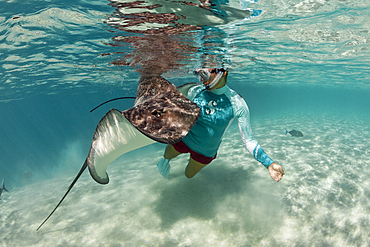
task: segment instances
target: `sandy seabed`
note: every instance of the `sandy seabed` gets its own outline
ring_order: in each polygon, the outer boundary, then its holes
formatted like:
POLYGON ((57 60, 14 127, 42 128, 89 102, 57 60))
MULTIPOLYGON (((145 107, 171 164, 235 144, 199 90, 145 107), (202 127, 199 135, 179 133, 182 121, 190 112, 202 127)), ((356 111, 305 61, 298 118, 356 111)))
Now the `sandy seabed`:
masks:
POLYGON ((86 171, 62 204, 45 225, 38 232, 36 229, 58 202, 68 187, 75 174, 64 175, 11 190, 2 194, 0 204, 0 246, 286 246, 370 246, 370 166, 368 157, 370 153, 370 127, 367 120, 360 117, 318 116, 311 115, 253 119, 252 125, 255 137, 269 156, 283 166, 286 174, 281 182, 277 183, 270 178, 267 169, 254 160, 243 146, 236 124, 232 125, 225 136, 216 160, 191 179, 184 177, 184 169, 189 155, 183 155, 171 161, 171 171, 167 180, 158 173, 156 165, 163 153, 164 145, 156 144, 134 151, 121 157, 107 167, 111 182, 107 185, 98 185, 86 171), (304 137, 298 138, 285 135, 285 128, 303 131, 304 137))

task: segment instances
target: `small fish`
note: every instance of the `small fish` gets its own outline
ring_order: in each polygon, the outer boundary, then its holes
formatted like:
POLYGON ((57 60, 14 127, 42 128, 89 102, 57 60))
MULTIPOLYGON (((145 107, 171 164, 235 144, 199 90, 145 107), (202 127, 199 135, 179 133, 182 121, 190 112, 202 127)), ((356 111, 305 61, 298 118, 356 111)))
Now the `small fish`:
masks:
POLYGON ((303 137, 303 136, 302 132, 298 131, 293 129, 294 130, 288 131, 286 129, 286 133, 285 134, 289 133, 290 135, 291 133, 291 136, 299 137, 303 137))
MULTIPOLYGON (((2 188, 0 188, 0 197, 3 191, 4 190, 8 192, 9 192, 5 187, 4 181, 3 179, 2 188)), ((0 200, 1 200, 1 199, 0 198, 0 200)))

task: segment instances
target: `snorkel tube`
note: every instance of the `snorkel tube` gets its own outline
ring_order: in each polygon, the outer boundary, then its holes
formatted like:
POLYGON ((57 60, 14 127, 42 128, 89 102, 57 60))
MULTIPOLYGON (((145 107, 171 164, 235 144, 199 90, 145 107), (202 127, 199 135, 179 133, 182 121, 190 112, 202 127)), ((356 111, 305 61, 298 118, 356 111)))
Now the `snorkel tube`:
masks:
POLYGON ((224 72, 223 71, 219 71, 215 78, 209 83, 208 84, 204 84, 207 90, 212 90, 212 89, 219 81, 223 75, 224 72))

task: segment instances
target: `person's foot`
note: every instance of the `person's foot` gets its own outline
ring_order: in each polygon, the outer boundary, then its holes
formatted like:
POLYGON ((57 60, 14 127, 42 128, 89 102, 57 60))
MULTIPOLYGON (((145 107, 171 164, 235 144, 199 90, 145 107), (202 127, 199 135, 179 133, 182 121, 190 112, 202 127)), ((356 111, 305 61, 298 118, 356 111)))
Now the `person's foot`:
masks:
POLYGON ((163 158, 158 162, 157 166, 159 170, 160 174, 166 178, 168 177, 170 170, 170 166, 169 161, 171 160, 163 158))

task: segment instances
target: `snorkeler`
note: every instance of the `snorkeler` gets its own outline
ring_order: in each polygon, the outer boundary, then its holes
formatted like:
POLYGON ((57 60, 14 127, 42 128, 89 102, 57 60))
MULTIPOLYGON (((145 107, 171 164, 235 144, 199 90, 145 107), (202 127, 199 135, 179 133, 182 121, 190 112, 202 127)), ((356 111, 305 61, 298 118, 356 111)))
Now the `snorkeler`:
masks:
POLYGON ((184 174, 190 179, 215 158, 224 133, 234 118, 238 119, 239 127, 243 142, 249 152, 268 169, 272 178, 277 182, 281 180, 284 174, 282 167, 274 163, 266 154, 254 139, 252 133, 249 120, 249 110, 244 100, 226 85, 228 69, 200 69, 195 71, 203 84, 186 84, 178 88, 159 75, 161 71, 151 70, 149 74, 142 73, 139 84, 135 103, 133 107, 121 112, 116 109, 112 109, 99 121, 94 134, 89 153, 83 165, 66 192, 54 209, 40 225, 36 230, 40 229, 61 204, 85 170, 88 168, 91 176, 95 181, 101 184, 109 184, 109 179, 106 169, 109 164, 123 154, 155 142, 168 143, 163 157, 158 164, 159 172, 167 178, 170 170, 169 160, 183 153, 190 153, 190 159, 184 174))
POLYGON ((182 153, 190 153, 190 158, 187 166, 185 172, 186 177, 191 178, 214 159, 215 159, 224 134, 234 118, 237 118, 240 132, 244 145, 254 158, 266 167, 269 171, 271 177, 277 182, 281 180, 284 174, 283 168, 274 162, 264 151, 258 143, 253 137, 252 130, 250 124, 250 116, 248 107, 243 98, 227 86, 227 82, 228 70, 223 68, 219 69, 215 68, 209 68, 205 69, 198 69, 193 73, 198 76, 201 84, 187 84, 178 90, 201 108, 200 117, 187 135, 183 139, 176 143, 167 145, 163 157, 157 165, 160 172, 164 177, 168 176, 170 169, 169 161, 182 153))

